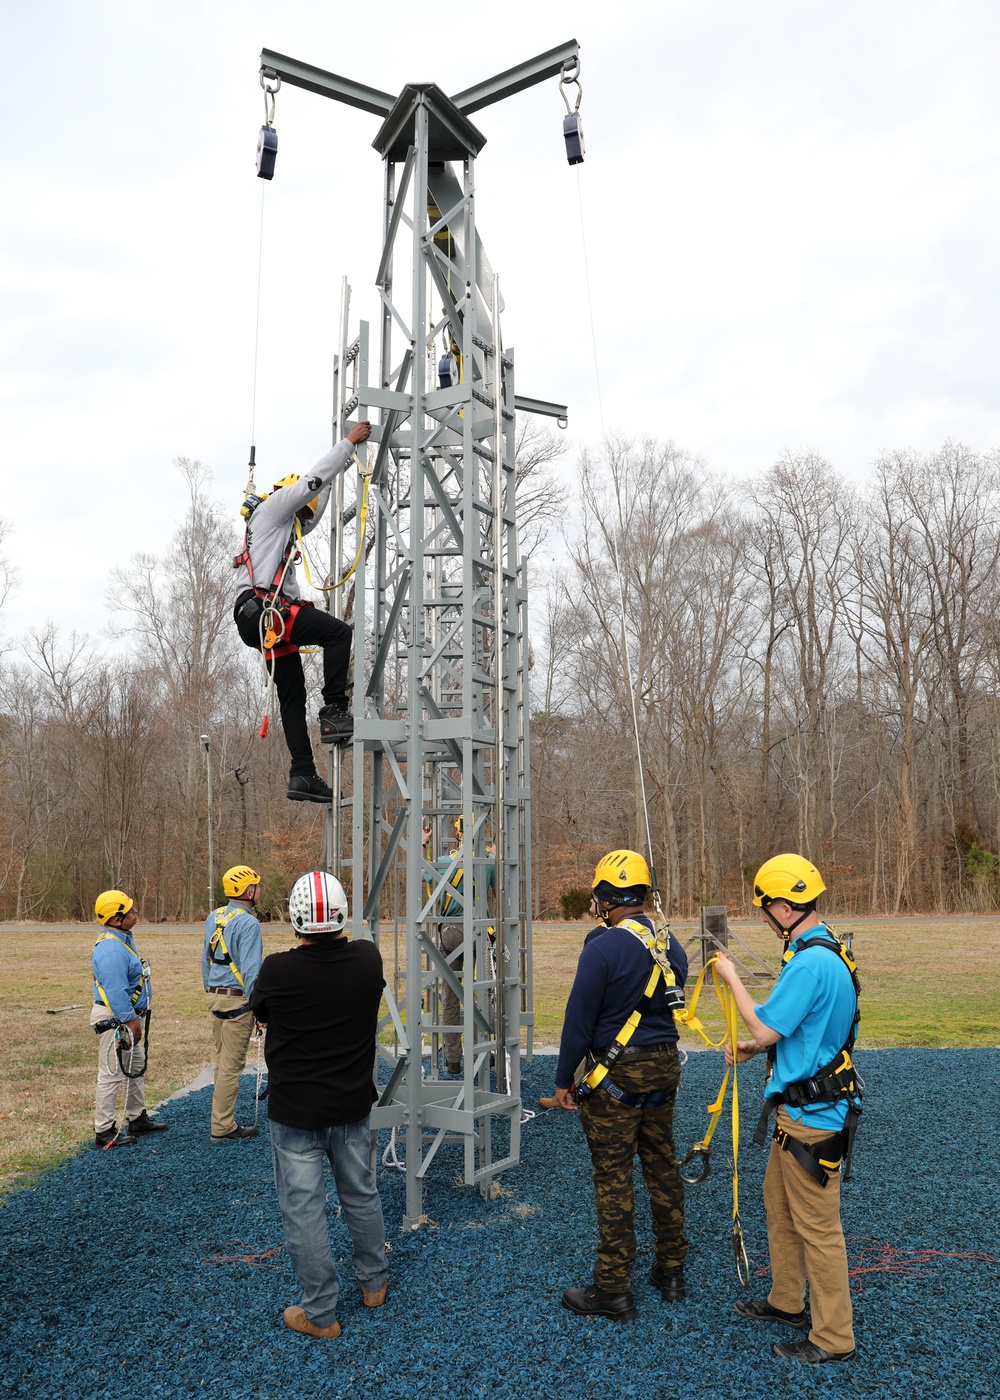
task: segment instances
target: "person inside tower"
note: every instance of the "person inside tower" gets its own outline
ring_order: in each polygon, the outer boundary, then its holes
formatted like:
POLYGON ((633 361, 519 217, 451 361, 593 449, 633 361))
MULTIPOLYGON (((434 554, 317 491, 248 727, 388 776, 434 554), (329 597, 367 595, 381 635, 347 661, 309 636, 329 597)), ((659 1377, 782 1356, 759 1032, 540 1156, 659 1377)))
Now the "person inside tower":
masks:
POLYGON ((290 800, 328 803, 333 799, 331 789, 317 774, 306 720, 306 688, 299 647, 319 646, 323 653, 323 704, 319 711, 321 743, 345 745, 353 738, 353 718, 347 706, 347 686, 351 649, 351 626, 302 598, 295 572, 299 534, 312 532, 327 508, 332 480, 346 469, 356 447, 370 437, 370 422, 355 423, 346 437, 317 462, 309 476, 287 475, 275 483, 273 494, 262 498, 250 496, 246 505, 247 523, 243 548, 235 560, 238 590, 233 616, 243 643, 264 652, 278 697, 283 730, 291 761, 287 795, 290 800))

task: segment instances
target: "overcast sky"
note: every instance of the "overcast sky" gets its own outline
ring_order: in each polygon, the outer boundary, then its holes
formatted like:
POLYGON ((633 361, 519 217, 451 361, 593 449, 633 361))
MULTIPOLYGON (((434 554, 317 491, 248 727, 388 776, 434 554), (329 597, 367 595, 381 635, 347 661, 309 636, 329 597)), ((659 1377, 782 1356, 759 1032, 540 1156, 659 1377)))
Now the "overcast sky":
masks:
POLYGON ((785 447, 811 446, 856 479, 884 447, 933 449, 950 436, 984 451, 1000 444, 997 347, 1000 13, 996 0, 678 0, 486 6, 182 0, 2 0, 5 45, 2 246, 2 514, 15 528, 7 548, 23 579, 0 621, 9 635, 49 617, 68 628, 102 627, 108 569, 136 550, 162 551, 184 512, 183 484, 170 463, 183 454, 212 466, 216 496, 239 508, 251 430, 254 324, 262 187, 265 211, 256 440, 264 477, 307 468, 329 445, 330 375, 342 275, 354 286, 353 314, 374 318, 383 168, 371 145, 378 119, 292 87, 277 95, 277 176, 265 189, 253 160, 263 109, 257 58, 265 46, 395 93, 408 81, 436 81, 450 94, 574 36, 581 46, 586 162, 579 173, 565 164, 555 79, 475 115, 488 140, 477 164, 477 223, 505 293, 504 340, 517 351, 519 392, 569 403, 573 451, 601 437, 582 248, 582 199, 606 427, 672 439, 722 474, 746 476, 770 464, 785 447))

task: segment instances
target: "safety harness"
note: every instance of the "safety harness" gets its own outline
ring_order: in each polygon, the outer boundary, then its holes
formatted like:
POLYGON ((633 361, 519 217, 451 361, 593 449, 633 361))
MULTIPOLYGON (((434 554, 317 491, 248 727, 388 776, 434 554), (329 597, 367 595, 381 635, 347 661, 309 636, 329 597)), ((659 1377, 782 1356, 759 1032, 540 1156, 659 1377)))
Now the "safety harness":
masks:
MULTIPOLYGON (((215 965, 221 965, 229 967, 245 994, 245 986, 243 977, 227 947, 223 931, 226 925, 243 910, 237 908, 226 912, 226 905, 215 911, 216 927, 208 947, 209 961, 215 965), (222 956, 216 956, 217 949, 222 956)), ((225 1021, 236 1019, 248 1013, 251 1009, 248 1003, 243 1006, 227 1012, 213 1010, 211 1014, 217 1019, 225 1021)))
POLYGON ((299 651, 297 645, 289 640, 281 640, 289 637, 297 615, 303 606, 314 606, 308 600, 288 598, 281 593, 281 586, 289 566, 294 564, 300 556, 294 531, 290 536, 287 546, 270 585, 266 587, 259 586, 254 579, 249 544, 249 524, 248 523, 241 552, 233 559, 233 568, 246 567, 253 591, 262 604, 261 620, 263 624, 259 647, 268 662, 299 651))
MULTIPOLYGON (((120 1070, 124 1077, 130 1079, 142 1078, 145 1073, 148 1061, 148 1042, 151 1011, 150 1006, 142 1013, 144 1049, 141 1067, 134 1073, 132 1068, 135 1044, 127 1023, 123 1023, 115 1017, 105 990, 95 978, 95 986, 104 1005, 110 1013, 108 1017, 94 1024, 93 1029, 98 1036, 108 1031, 115 1031, 115 1050, 120 1070)), ((137 987, 130 995, 131 1005, 135 1008, 145 989, 151 997, 151 979, 149 963, 140 957, 141 975, 137 987)), ((108 928, 99 937, 94 946, 106 939, 112 939, 138 957, 135 949, 108 928)))
MULTIPOLYGON (((144 990, 150 986, 150 977, 149 964, 144 960, 139 958, 142 971, 140 980, 136 988, 130 995, 132 1006, 136 1006, 142 995, 144 990)), ((133 947, 110 930, 105 930, 95 942, 95 947, 102 941, 109 939, 116 941, 129 952, 138 955, 133 947)), ((114 1015, 108 998, 102 986, 95 979, 95 986, 112 1019, 114 1015)))
MULTIPOLYGON (((464 875, 464 867, 459 865, 449 879, 448 884, 461 897, 464 875)), ((441 915, 446 915, 454 903, 462 907, 460 898, 456 900, 446 889, 442 894, 441 915)), ((457 855, 458 851, 452 851, 452 859, 457 855)))
POLYGON ((609 1078, 609 1072, 621 1057, 644 1015, 651 1009, 653 996, 662 979, 665 989, 667 1009, 674 1015, 684 1009, 684 991, 677 984, 675 975, 668 960, 669 932, 666 928, 655 934, 639 921, 626 918, 613 927, 628 931, 642 943, 653 959, 653 966, 638 1003, 610 1046, 599 1056, 587 1056, 595 1061, 576 1089, 576 1100, 580 1104, 597 1089, 602 1088, 618 1102, 628 1107, 649 1108, 665 1102, 668 1097, 667 1091, 657 1090, 637 1095, 626 1093, 609 1078))
MULTIPOLYGON (((797 953, 813 947, 825 948, 839 956, 850 973, 856 1000, 855 1011, 846 1042, 833 1059, 809 1078, 789 1084, 782 1093, 767 1097, 752 1141, 759 1145, 765 1144, 769 1116, 782 1104, 798 1109, 821 1104, 836 1104, 846 1099, 849 1106, 843 1130, 810 1147, 790 1135, 776 1123, 772 1137, 781 1150, 787 1151, 823 1188, 844 1163, 844 1181, 850 1181, 854 1142, 861 1110, 863 1084, 856 1072, 851 1053, 855 1044, 860 1017, 860 984, 856 964, 844 944, 830 933, 801 940, 796 948, 787 948, 783 955, 783 963, 788 964, 797 953)), ((772 1046, 767 1053, 767 1078, 772 1076, 776 1053, 772 1046)))

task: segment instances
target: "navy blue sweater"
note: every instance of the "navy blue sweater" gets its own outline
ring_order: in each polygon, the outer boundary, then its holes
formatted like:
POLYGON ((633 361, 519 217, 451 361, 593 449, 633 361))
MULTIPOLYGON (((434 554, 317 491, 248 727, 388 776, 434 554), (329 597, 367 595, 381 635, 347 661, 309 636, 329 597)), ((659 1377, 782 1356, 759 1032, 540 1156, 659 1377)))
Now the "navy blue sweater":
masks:
MULTIPOLYGON (((557 1088, 571 1088, 576 1068, 589 1049, 609 1046, 638 1005, 653 965, 651 955, 635 935, 625 929, 600 927, 587 935, 566 1009, 555 1081, 557 1088)), ((666 1007, 662 980, 654 993, 651 1010, 644 1014, 629 1043, 633 1046, 678 1041, 678 1033, 671 1013, 666 1007)), ((685 952, 673 935, 669 936, 668 959, 680 987, 686 980, 688 964, 685 952)), ((652 930, 652 924, 644 915, 638 918, 652 930)))

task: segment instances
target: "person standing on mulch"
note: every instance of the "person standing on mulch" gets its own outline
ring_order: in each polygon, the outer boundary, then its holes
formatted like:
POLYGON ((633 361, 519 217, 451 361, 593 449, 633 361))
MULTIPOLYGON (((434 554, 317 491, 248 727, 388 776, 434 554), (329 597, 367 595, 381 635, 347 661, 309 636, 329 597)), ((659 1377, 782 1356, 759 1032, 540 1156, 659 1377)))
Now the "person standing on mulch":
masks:
POLYGON ((769 999, 757 1007, 728 956, 720 951, 717 972, 732 990, 738 1011, 754 1038, 737 1044, 737 1059, 742 1062, 765 1050, 771 1071, 765 1092, 765 1104, 776 1108, 775 1128, 763 1186, 773 1284, 767 1299, 738 1300, 735 1311, 749 1320, 775 1322, 809 1332, 806 1339, 773 1345, 774 1355, 810 1366, 851 1360, 856 1357, 846 1248, 840 1217, 840 1165, 850 1146, 846 1138, 847 1116, 860 1110, 860 1097, 850 1057, 858 1007, 857 984, 852 963, 816 912, 816 901, 826 887, 818 870, 799 854, 787 853, 768 860, 755 876, 754 903, 785 944, 784 965, 769 999), (811 1314, 804 1307, 808 1280, 811 1314))
MULTIPOLYGON (((452 873, 440 897, 442 919, 439 928, 440 947, 454 971, 461 976, 463 972, 464 955, 461 950, 464 940, 464 868, 459 864, 452 873)), ((443 1025, 448 1027, 461 1025, 463 1008, 459 997, 449 982, 441 978, 443 985, 441 1008, 443 1025)), ((446 1030, 443 1036, 446 1072, 453 1075, 461 1075, 463 1040, 462 1033, 446 1030)), ((485 853, 489 860, 485 867, 483 882, 487 899, 496 886, 495 842, 486 841, 485 853)), ((439 857, 433 864, 440 874, 447 872, 461 854, 456 847, 446 856, 439 857)), ((422 828, 422 841, 425 851, 429 846, 434 832, 430 824, 422 828)), ((463 837, 463 820, 460 815, 455 821, 456 838, 460 847, 463 837)))
POLYGON ((148 967, 140 958, 131 932, 138 920, 133 899, 119 889, 103 891, 95 901, 95 917, 105 927, 93 950, 94 1003, 90 1019, 91 1027, 110 1020, 116 1023, 100 1033, 98 1044, 98 1068, 95 1107, 95 1148, 134 1145, 140 1136, 166 1131, 170 1125, 152 1120, 145 1109, 144 1076, 146 1053, 142 1043, 144 1027, 148 1029, 151 994, 148 967), (120 1028, 133 1047, 129 1054, 129 1076, 124 1075, 118 1057, 120 1028), (127 1129, 119 1133, 116 1120, 117 1095, 122 1086, 127 1129))
POLYGON ((680 1062, 673 1008, 683 1004, 680 991, 687 974, 687 956, 671 934, 652 957, 655 927, 641 912, 652 887, 648 863, 635 851, 621 850, 606 854, 594 871, 592 909, 603 918, 604 929, 585 943, 566 1009, 556 1073, 556 1100, 562 1109, 579 1109, 591 1154, 599 1239, 592 1286, 565 1290, 562 1305, 579 1314, 629 1320, 637 1313, 629 1278, 635 1256, 633 1164, 637 1152, 650 1198, 656 1257, 649 1278, 666 1302, 684 1298, 683 1267, 688 1246, 683 1227, 683 1188, 673 1143, 673 1108, 680 1080, 680 1062), (612 1068, 600 1076, 610 1050, 642 1003, 642 1014, 622 1053, 611 1057, 612 1068), (584 1057, 599 1081, 588 1093, 588 1075, 574 1091, 575 1070, 584 1057), (648 987, 660 957, 666 965, 647 999, 648 987))
POLYGON ((301 946, 265 958, 250 1001, 255 1017, 266 1028, 265 1051, 269 1084, 268 1111, 274 1173, 287 1250, 303 1292, 302 1304, 284 1309, 285 1327, 310 1336, 333 1339, 342 1334, 336 1311, 341 1287, 331 1251, 326 1212, 324 1161, 329 1161, 353 1248, 354 1267, 366 1308, 384 1304, 387 1290, 384 1219, 372 1165, 369 1117, 373 1101, 377 1022, 384 981, 382 960, 378 948, 368 940, 351 941, 346 934, 347 898, 339 880, 316 870, 297 879, 289 897, 289 918, 301 946))
POLYGON ((254 1021, 249 1002, 262 962, 263 950, 260 924, 254 913, 261 877, 250 866, 237 866, 225 871, 221 885, 229 903, 211 912, 206 919, 202 960, 202 979, 211 1020, 215 1052, 214 1085, 211 1115, 211 1141, 215 1143, 257 1137, 257 1127, 237 1125, 234 1110, 254 1021))

